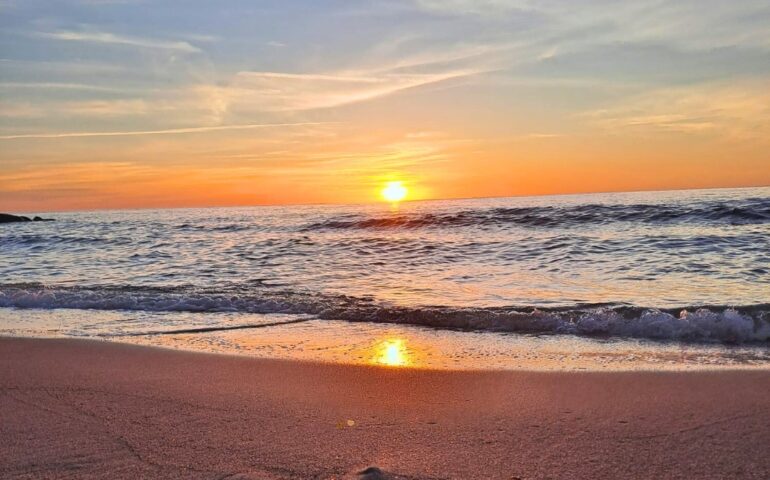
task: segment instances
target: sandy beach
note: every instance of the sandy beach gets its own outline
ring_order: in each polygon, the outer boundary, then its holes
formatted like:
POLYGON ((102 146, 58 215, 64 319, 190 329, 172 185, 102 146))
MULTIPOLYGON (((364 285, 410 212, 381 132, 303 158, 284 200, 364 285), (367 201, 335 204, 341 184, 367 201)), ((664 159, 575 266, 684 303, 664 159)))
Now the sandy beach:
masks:
POLYGON ((398 478, 512 479, 567 478, 764 478, 770 477, 770 371, 592 373, 494 372, 454 372, 305 363, 183 352, 94 341, 2 338, 0 342, 0 474, 2 478, 244 478, 267 479, 398 478))
POLYGON ((0 479, 140 480, 563 480, 770 479, 770 1, 437 0, 285 1, 0 0, 0 479))

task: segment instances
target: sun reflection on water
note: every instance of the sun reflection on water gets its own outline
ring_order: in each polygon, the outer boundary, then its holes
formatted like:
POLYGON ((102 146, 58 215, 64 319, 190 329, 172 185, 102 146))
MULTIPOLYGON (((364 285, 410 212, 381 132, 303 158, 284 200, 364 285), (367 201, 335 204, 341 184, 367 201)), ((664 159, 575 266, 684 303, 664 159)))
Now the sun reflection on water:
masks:
POLYGON ((389 339, 378 344, 375 348, 375 355, 373 358, 373 363, 383 365, 397 367, 410 365, 411 363, 409 352, 403 339, 389 339))

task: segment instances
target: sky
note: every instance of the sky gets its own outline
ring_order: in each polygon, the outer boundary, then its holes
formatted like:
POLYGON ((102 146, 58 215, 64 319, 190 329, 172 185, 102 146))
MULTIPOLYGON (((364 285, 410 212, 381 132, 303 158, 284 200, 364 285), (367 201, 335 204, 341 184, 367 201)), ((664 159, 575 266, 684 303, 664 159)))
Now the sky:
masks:
POLYGON ((64 1, 0 0, 0 211, 15 211, 315 203, 377 202, 380 187, 390 181, 402 181, 412 199, 447 198, 770 185, 770 0, 633 0, 394 0, 324 1, 318 0, 208 1, 76 0, 64 1))

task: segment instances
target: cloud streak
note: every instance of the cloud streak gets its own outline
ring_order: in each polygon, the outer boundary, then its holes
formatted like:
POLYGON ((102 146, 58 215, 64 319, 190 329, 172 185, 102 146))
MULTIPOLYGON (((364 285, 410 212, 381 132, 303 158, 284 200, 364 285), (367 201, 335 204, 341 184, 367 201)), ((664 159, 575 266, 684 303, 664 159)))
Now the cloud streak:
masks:
POLYGON ((170 41, 124 36, 106 32, 56 31, 58 32, 37 32, 36 36, 66 41, 86 42, 104 44, 111 44, 124 45, 145 48, 171 50, 192 53, 202 52, 201 50, 187 42, 183 41, 170 41))
POLYGON ((300 75, 292 78, 284 77, 266 76, 258 72, 242 73, 238 81, 245 96, 258 105, 263 105, 266 110, 310 110, 336 107, 375 99, 409 89, 481 74, 483 70, 460 70, 423 74, 388 74, 375 78, 352 76, 342 76, 322 78, 316 75, 300 75))
POLYGON ((97 85, 74 83, 48 82, 0 82, 0 88, 9 89, 49 89, 72 90, 94 91, 101 92, 124 92, 126 89, 97 85))
POLYGON ((327 125, 335 122, 299 122, 297 123, 250 124, 230 125, 199 127, 156 130, 134 131, 92 132, 39 133, 33 134, 21 134, 0 136, 0 140, 31 139, 55 139, 68 138, 101 137, 136 136, 153 135, 171 135, 201 133, 222 131, 288 127, 297 127, 327 125))
POLYGON ((644 93, 625 100, 611 108, 589 112, 583 115, 590 122, 610 132, 640 133, 650 135, 662 132, 697 135, 705 134, 712 138, 721 138, 738 141, 753 140, 766 141, 770 125, 770 96, 767 82, 737 82, 729 84, 717 83, 675 88, 666 88, 644 93))

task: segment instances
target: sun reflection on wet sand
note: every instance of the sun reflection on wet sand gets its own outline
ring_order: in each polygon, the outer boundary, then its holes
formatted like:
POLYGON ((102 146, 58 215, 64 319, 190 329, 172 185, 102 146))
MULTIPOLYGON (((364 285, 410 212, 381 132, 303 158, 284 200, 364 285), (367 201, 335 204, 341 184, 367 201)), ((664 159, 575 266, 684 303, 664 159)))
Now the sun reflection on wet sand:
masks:
MULTIPOLYGON (((770 364, 770 353, 762 346, 732 346, 696 344, 685 345, 647 341, 639 339, 601 339, 564 335, 518 335, 488 332, 463 332, 447 330, 431 330, 402 325, 369 324, 317 319, 283 325, 275 323, 297 317, 289 315, 250 316, 248 321, 237 322, 256 324, 261 320, 273 326, 263 328, 211 331, 199 334, 140 335, 112 337, 122 342, 215 353, 238 354, 257 357, 363 365, 401 369, 497 370, 560 371, 580 371, 691 370, 721 368, 767 369, 770 364)), ((38 331, 49 332, 68 324, 75 324, 83 316, 77 311, 47 311, 42 315, 34 310, 24 310, 5 315, 0 311, 0 333, 17 334, 34 322, 38 331)), ((191 314, 175 313, 163 317, 167 322, 184 323, 191 314)), ((105 322, 113 323, 133 316, 132 311, 103 317, 105 322)))
POLYGON ((390 339, 379 343, 375 347, 375 354, 372 360, 375 364, 390 366, 395 367, 407 366, 411 364, 410 354, 403 339, 390 339))

